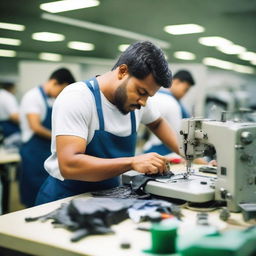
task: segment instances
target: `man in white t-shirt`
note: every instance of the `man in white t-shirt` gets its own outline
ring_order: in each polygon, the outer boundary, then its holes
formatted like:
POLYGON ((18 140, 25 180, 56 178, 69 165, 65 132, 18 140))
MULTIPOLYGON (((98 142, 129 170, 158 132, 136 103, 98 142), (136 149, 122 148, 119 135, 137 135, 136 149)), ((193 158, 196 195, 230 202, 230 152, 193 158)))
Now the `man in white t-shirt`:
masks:
POLYGON ((50 175, 42 186, 38 194, 36 204, 40 204, 89 191, 112 188, 119 185, 119 175, 131 169, 147 174, 164 173, 167 159, 163 156, 153 153, 142 155, 134 156, 137 130, 140 122, 146 125, 166 143, 173 151, 178 152, 178 144, 175 134, 165 120, 161 118, 157 108, 153 106, 149 98, 159 90, 161 86, 168 87, 171 81, 171 74, 167 62, 161 49, 149 42, 138 42, 129 46, 118 59, 112 70, 104 74, 85 81, 73 84, 64 89, 54 104, 53 111, 53 122, 51 156, 45 161, 45 167, 50 175))
POLYGON ((53 72, 48 80, 44 84, 31 89, 23 97, 21 101, 20 112, 20 117, 22 136, 22 143, 20 151, 22 160, 20 180, 21 201, 25 206, 29 207, 34 205, 36 196, 40 187, 49 174, 44 169, 44 162, 51 152, 50 150, 51 142, 51 121, 53 101, 66 86, 75 81, 73 76, 69 70, 64 67, 53 72))
POLYGON ((15 90, 15 84, 10 82, 4 82, 0 84, 0 127, 2 131, 4 138, 6 138, 16 133, 20 133, 19 126, 19 114, 18 103, 16 97, 14 96, 15 90))
MULTIPOLYGON (((195 83, 194 79, 192 75, 189 71, 185 70, 180 70, 174 74, 171 86, 167 89, 160 89, 152 99, 157 105, 162 117, 166 119, 170 126, 175 130, 177 135, 179 134, 182 118, 190 118, 190 115, 183 105, 180 101, 195 83)), ((158 154, 165 155, 169 154, 172 152, 170 148, 166 147, 153 133, 150 133, 149 139, 147 141, 144 146, 144 153, 153 152, 157 152, 158 154)))

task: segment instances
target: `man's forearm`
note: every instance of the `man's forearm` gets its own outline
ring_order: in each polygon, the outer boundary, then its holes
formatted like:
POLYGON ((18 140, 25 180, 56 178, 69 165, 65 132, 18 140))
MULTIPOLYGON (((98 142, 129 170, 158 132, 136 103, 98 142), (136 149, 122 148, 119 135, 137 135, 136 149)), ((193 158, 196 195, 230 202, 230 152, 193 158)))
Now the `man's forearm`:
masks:
POLYGON ((51 138, 51 131, 43 126, 37 126, 34 130, 33 128, 33 132, 37 135, 39 136, 50 140, 51 138))
POLYGON ((71 179, 87 181, 100 181, 114 177, 119 175, 127 171, 132 169, 132 157, 110 159, 100 158, 88 155, 82 154, 78 154, 71 159, 73 160, 69 160, 62 163, 60 161, 60 166, 61 174, 67 179, 71 179))

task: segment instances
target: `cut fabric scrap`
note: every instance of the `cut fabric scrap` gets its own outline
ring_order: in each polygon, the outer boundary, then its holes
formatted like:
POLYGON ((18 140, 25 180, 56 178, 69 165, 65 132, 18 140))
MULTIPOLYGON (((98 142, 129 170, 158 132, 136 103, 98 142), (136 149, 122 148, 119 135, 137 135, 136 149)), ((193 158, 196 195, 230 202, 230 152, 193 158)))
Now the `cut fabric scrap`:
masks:
POLYGON ((62 204, 61 207, 50 213, 42 216, 26 218, 25 220, 28 222, 39 220, 43 222, 49 219, 53 220, 54 227, 63 227, 74 232, 71 238, 71 241, 77 241, 86 236, 94 234, 100 234, 113 233, 110 225, 118 224, 129 217, 137 220, 149 213, 153 211, 166 212, 170 213, 178 207, 170 203, 162 200, 147 200, 131 199, 109 198, 101 198, 93 198, 89 199, 85 198, 79 198, 71 200, 70 203, 62 204))

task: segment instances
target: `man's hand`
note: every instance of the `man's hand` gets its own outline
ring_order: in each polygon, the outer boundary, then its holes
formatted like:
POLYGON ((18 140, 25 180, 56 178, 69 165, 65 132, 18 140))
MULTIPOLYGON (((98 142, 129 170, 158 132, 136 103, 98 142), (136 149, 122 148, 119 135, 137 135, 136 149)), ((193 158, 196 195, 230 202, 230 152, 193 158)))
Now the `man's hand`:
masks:
POLYGON ((156 173, 163 174, 166 170, 167 172, 166 162, 167 164, 168 160, 167 158, 156 153, 146 153, 148 154, 139 155, 134 157, 132 163, 132 169, 137 171, 141 173, 148 174, 158 174, 156 173))

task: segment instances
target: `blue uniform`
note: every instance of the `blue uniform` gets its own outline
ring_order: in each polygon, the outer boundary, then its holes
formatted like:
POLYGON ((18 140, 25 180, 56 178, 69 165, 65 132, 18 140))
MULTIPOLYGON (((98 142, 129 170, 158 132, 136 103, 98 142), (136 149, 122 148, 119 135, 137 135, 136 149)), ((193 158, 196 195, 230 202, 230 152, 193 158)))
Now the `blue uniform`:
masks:
MULTIPOLYGON (((135 152, 136 140, 136 121, 135 114, 133 111, 130 113, 131 127, 131 134, 123 137, 115 135, 109 132, 105 131, 104 124, 104 118, 102 108, 101 97, 98 82, 94 77, 94 86, 92 86, 89 80, 85 81, 86 86, 90 89, 95 99, 97 110, 98 117, 99 121, 99 130, 96 130, 92 139, 88 145, 87 145, 85 154, 90 155, 101 158, 110 158, 127 157, 134 156, 135 152)), ((41 188, 38 194, 36 202, 37 205, 53 201, 70 196, 93 191, 112 188, 119 185, 119 177, 116 177, 102 181, 98 182, 91 182, 72 180, 66 180, 62 181, 51 176, 49 176, 41 188)))
POLYGON ((20 131, 18 124, 16 124, 13 122, 9 120, 4 120, 6 121, 0 121, 0 126, 2 130, 3 135, 5 138, 16 133, 19 133, 20 131))
MULTIPOLYGON (((36 196, 41 186, 47 177, 49 176, 47 172, 44 168, 44 162, 49 156, 51 152, 50 150, 51 142, 50 140, 39 136, 35 134, 26 142, 22 144, 20 151, 21 156, 22 160, 21 164, 20 183, 21 202, 28 207, 34 206, 36 196)), ((42 123, 43 126, 51 130, 51 123, 52 107, 50 107, 47 101, 47 96, 44 91, 42 87, 39 87, 40 92, 44 100, 46 107, 47 107, 46 116, 42 123)))

